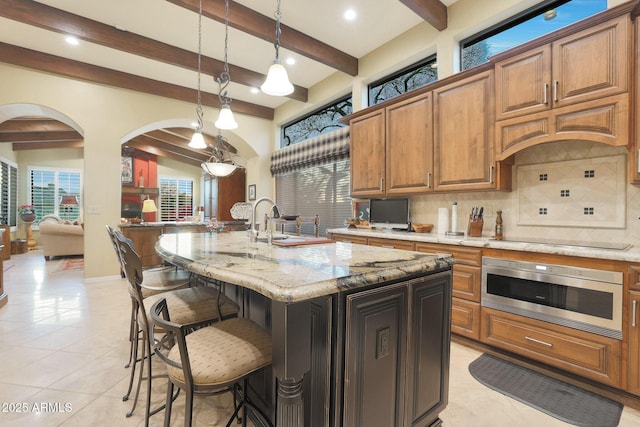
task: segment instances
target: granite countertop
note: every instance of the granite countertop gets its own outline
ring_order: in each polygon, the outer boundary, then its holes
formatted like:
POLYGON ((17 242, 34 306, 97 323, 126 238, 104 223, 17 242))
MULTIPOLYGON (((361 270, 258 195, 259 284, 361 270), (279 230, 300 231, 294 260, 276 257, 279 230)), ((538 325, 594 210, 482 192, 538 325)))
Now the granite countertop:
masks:
POLYGON ((156 251, 166 260, 195 273, 251 289, 277 301, 290 302, 301 301, 349 290, 449 268, 454 262, 449 255, 421 253, 339 242, 291 247, 280 247, 263 242, 251 243, 247 231, 220 233, 179 233, 162 235, 156 244, 156 251))
POLYGON ((198 226, 207 225, 207 223, 200 222, 184 221, 166 221, 164 222, 152 222, 130 223, 120 223, 119 226, 122 227, 149 227, 170 226, 198 226))
POLYGON ((451 237, 440 234, 428 233, 420 233, 401 231, 384 231, 361 228, 353 229, 342 228, 328 230, 329 233, 369 237, 396 239, 417 242, 433 243, 454 245, 483 248, 489 248, 560 255, 574 256, 605 259, 630 262, 640 262, 640 247, 632 246, 625 249, 611 249, 606 247, 615 245, 609 243, 587 242, 555 242, 549 243, 535 242, 535 239, 517 238, 510 240, 497 240, 486 237, 469 237, 465 236, 451 237))

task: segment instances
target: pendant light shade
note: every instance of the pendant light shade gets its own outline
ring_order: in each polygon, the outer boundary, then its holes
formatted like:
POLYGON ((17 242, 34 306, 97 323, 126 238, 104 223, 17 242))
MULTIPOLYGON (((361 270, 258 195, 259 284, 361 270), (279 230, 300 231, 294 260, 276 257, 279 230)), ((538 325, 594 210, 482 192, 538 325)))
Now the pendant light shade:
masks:
POLYGON ((291 94, 294 89, 293 85, 289 82, 288 74, 285 67, 277 59, 270 67, 265 81, 261 86, 261 90, 266 94, 274 96, 285 96, 291 94))
POLYGON ((280 37, 281 31, 280 22, 281 18, 280 5, 280 0, 277 0, 277 6, 275 14, 276 20, 275 43, 274 41, 275 53, 275 59, 273 63, 269 68, 266 80, 261 86, 261 90, 266 94, 274 96, 285 96, 291 94, 294 89, 293 85, 289 82, 288 74, 285 68, 281 63, 279 57, 280 37))
POLYGON ((199 130, 196 130, 192 136, 192 137, 188 145, 191 148, 198 149, 202 149, 207 148, 207 145, 202 134, 199 130))
POLYGON ((219 133, 215 139, 215 145, 211 146, 211 155, 207 162, 201 163, 202 169, 207 173, 213 176, 220 177, 224 177, 229 175, 234 172, 237 167, 233 161, 230 153, 228 149, 228 140, 219 133))
POLYGON ((237 129, 238 125, 234 118, 233 113, 229 105, 225 104, 221 108, 218 118, 215 123, 216 128, 224 130, 230 130, 237 129))
POLYGON ((225 177, 229 175, 235 171, 236 167, 234 164, 215 162, 209 162, 205 163, 202 163, 201 166, 203 170, 211 175, 219 177, 225 177))

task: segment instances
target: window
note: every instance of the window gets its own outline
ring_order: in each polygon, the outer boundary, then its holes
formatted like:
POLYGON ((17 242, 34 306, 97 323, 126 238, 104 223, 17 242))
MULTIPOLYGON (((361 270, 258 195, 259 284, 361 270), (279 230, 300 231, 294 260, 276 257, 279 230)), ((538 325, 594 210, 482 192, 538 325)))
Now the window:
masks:
MULTIPOLYGON (((298 215, 309 218, 318 215, 320 224, 320 235, 326 235, 326 228, 338 228, 344 226, 344 221, 353 216, 350 194, 350 183, 349 160, 342 160, 337 162, 299 170, 282 175, 276 176, 276 202, 282 214, 287 215, 298 215)), ((301 228, 301 234, 314 235, 314 224, 302 223, 301 228)))
POLYGON ((0 225, 8 225, 14 228, 17 224, 17 189, 18 185, 17 180, 17 166, 13 163, 4 160, 0 160, 0 192, 1 196, 0 205, 0 225))
POLYGON ((36 218, 35 222, 37 223, 46 215, 56 215, 65 220, 75 220, 80 216, 80 212, 82 188, 82 178, 81 171, 55 168, 39 167, 28 167, 30 180, 29 191, 29 196, 30 204, 33 205, 36 213, 36 218), (74 206, 59 206, 60 200, 67 195, 75 196, 78 201, 78 205, 74 206))
POLYGON ((174 221, 193 215, 193 181, 190 179, 166 178, 160 178, 160 213, 161 221, 174 221))
POLYGON ((352 97, 348 96, 340 99, 302 118, 283 126, 281 137, 281 148, 286 147, 311 138, 330 132, 334 131, 346 125, 337 122, 339 119, 352 113, 352 97))
POLYGON ((434 55, 382 79, 372 83, 368 87, 368 105, 373 106, 392 98, 419 88, 437 80, 437 65, 436 56, 434 55))
POLYGON ((480 33, 461 41, 461 69, 465 70, 486 62, 490 56, 506 50, 595 14, 606 9, 608 0, 547 0, 527 10, 480 33))

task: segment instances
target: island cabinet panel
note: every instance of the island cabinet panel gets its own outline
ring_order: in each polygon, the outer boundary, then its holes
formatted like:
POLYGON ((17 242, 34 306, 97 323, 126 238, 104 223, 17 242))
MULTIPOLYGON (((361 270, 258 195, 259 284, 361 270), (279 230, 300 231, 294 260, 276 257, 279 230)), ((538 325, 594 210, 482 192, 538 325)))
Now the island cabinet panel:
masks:
POLYGON ((346 315, 343 425, 356 427, 421 426, 439 425, 438 413, 446 407, 448 398, 451 284, 449 271, 353 294, 347 296, 345 306, 346 315))
POLYGON ((503 185, 510 185, 510 179, 506 180, 498 175, 510 173, 510 168, 498 168, 495 161, 494 142, 494 98, 494 78, 493 71, 489 70, 471 76, 450 84, 434 89, 434 189, 439 192, 476 190, 505 189, 503 185))
POLYGON ((511 55, 495 64, 496 78, 496 120, 501 120, 624 93, 628 91, 629 63, 629 16, 624 15, 562 38, 548 44, 515 55, 511 55))
POLYGON ((158 266, 163 264, 163 259, 156 253, 155 246, 158 239, 163 233, 162 226, 132 226, 130 227, 122 227, 121 230, 124 236, 132 240, 135 249, 141 260, 143 268, 149 267, 158 266))
POLYGON ((386 190, 387 195, 400 194, 422 194, 433 190, 432 182, 433 166, 432 93, 428 92, 419 96, 400 102, 386 108, 386 173, 387 177, 386 190))
POLYGON ((351 193, 352 197, 375 196, 381 196, 385 194, 384 182, 385 178, 385 115, 384 110, 378 110, 354 119, 350 121, 350 156, 351 178, 351 193))
POLYGON ((570 328, 483 307, 482 314, 481 341, 487 344, 498 347, 545 363, 564 370, 617 388, 621 387, 621 370, 622 342, 615 339, 585 332, 570 328))

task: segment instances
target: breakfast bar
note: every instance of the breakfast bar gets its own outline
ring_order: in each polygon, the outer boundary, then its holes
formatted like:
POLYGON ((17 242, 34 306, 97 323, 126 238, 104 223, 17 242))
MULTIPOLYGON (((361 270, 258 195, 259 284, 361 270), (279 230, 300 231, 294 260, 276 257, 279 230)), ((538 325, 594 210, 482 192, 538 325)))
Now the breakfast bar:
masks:
POLYGON ((440 425, 439 414, 447 405, 451 306, 451 271, 453 260, 449 255, 413 252, 340 242, 314 241, 292 236, 300 245, 279 246, 276 239, 271 245, 265 241, 251 242, 245 231, 218 233, 182 233, 161 235, 156 245, 157 253, 167 261, 201 276, 229 284, 254 296, 241 301, 251 301, 244 314, 271 330, 273 341, 273 372, 275 395, 266 398, 267 409, 278 426, 356 425, 379 426, 440 425))

